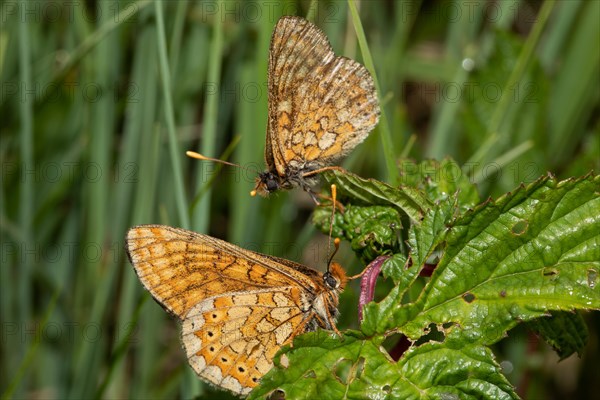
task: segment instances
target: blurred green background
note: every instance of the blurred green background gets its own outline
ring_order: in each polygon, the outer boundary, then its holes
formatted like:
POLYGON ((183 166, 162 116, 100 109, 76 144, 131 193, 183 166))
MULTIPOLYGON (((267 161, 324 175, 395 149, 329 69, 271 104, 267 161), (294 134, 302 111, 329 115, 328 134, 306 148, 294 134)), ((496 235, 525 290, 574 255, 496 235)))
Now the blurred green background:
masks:
MULTIPOLYGON (((336 53, 365 62, 346 1, 194 1, 124 2, 103 0, 84 2, 50 1, 3 2, 0 7, 1 141, 2 182, 1 203, 1 299, 0 389, 4 397, 40 399, 77 398, 227 398, 221 392, 212 391, 195 377, 179 344, 179 326, 144 292, 126 258, 122 243, 127 229, 139 223, 159 223, 188 228, 225 239, 240 246, 324 268, 327 239, 309 223, 313 204, 306 193, 297 190, 262 199, 248 196, 254 184, 255 169, 262 170, 267 114, 267 68, 270 34, 280 15, 306 15, 326 32, 336 53), (247 170, 219 166, 184 157, 185 149, 240 162, 247 170)), ((385 115, 370 137, 343 164, 362 176, 388 180, 395 175, 388 168, 403 156, 414 159, 454 157, 478 186, 481 196, 497 196, 550 171, 561 179, 597 171, 600 163, 599 105, 600 91, 600 1, 411 1, 355 2, 379 83, 385 115)), ((590 340, 581 359, 574 356, 559 364, 552 351, 519 328, 494 349, 520 394, 528 399, 600 398, 598 393, 585 392, 600 380, 598 331, 600 326, 598 315, 589 315, 590 340)), ((357 282, 352 283, 342 298, 340 329, 356 326, 357 282)), ((345 245, 337 258, 352 275, 363 267, 345 245)))

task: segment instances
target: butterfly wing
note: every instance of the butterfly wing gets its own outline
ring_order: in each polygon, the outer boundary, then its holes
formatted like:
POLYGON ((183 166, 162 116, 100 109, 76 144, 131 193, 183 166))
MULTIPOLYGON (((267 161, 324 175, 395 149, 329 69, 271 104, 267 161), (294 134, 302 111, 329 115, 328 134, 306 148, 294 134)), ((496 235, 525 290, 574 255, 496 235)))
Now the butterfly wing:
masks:
POLYGON ((157 225, 146 225, 132 228, 127 235, 126 242, 127 252, 137 274, 145 287, 163 307, 183 320, 182 339, 190 363, 199 376, 211 383, 239 394, 247 394, 271 367, 274 354, 297 334, 318 323, 311 308, 315 295, 323 291, 322 276, 319 272, 290 261, 251 252, 215 238, 181 229, 157 225))
POLYGON ((320 275, 317 271, 285 260, 287 264, 279 263, 278 259, 242 249, 227 242, 208 236, 182 229, 159 225, 141 225, 128 230, 126 241, 126 249, 132 264, 141 282, 157 301, 171 313, 182 319, 190 309, 205 299, 225 293, 281 287, 295 286, 309 293, 316 293, 323 290, 320 286, 320 281, 312 278, 309 274, 320 275), (300 267, 299 271, 295 270, 295 266, 300 267))
POLYGON ((297 302, 297 289, 290 287, 273 290, 255 290, 226 294, 207 299, 197 305, 187 314, 182 327, 182 339, 190 364, 199 376, 216 385, 240 394, 245 394, 258 384, 261 377, 272 368, 274 355, 283 345, 289 343, 295 335, 305 331, 313 316, 307 309, 303 310, 297 302))
POLYGON ((379 120, 379 106, 372 78, 367 70, 357 62, 344 57, 336 57, 324 33, 313 24, 301 18, 288 16, 281 18, 275 27, 271 41, 269 61, 269 118, 265 158, 270 171, 274 167, 280 175, 285 175, 286 167, 301 168, 307 165, 318 167, 335 163, 348 152, 365 139, 379 120))

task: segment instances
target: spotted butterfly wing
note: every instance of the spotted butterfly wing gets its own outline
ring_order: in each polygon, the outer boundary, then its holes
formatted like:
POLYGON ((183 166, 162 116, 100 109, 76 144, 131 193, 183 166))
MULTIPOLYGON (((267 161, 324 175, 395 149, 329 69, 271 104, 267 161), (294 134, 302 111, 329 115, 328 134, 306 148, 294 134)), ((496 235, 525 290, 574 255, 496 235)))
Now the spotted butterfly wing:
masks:
POLYGON ((372 77, 362 65, 353 60, 335 55, 324 33, 312 23, 300 17, 286 16, 279 20, 272 35, 268 71, 269 106, 265 153, 267 170, 258 176, 256 190, 264 195, 282 188, 287 189, 301 185, 306 191, 314 182, 314 178, 307 178, 305 174, 328 165, 333 165, 367 137, 378 121, 380 111, 372 77))
POLYGON ((324 274, 290 261, 252 252, 208 236, 181 229, 158 225, 144 225, 130 229, 126 238, 126 247, 129 258, 142 284, 165 309, 182 320, 182 339, 189 363, 200 377, 210 383, 240 395, 246 395, 273 366, 273 357, 280 348, 291 341, 295 335, 321 327, 334 330, 334 319, 337 313, 338 295, 345 283, 345 276, 339 264, 332 264, 332 274, 324 274))

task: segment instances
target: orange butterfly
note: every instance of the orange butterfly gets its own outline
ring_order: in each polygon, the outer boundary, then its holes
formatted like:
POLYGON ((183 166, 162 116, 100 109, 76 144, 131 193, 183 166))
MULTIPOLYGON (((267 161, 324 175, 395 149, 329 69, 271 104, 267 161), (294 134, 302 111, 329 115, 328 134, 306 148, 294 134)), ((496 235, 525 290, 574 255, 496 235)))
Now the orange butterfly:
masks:
MULTIPOLYGON (((268 120, 265 150, 266 171, 258 175, 252 195, 259 194, 265 196, 280 189, 288 189, 299 186, 305 190, 316 200, 310 189, 316 182, 316 174, 331 167, 365 139, 378 122, 380 110, 373 79, 365 67, 353 60, 335 55, 324 33, 316 26, 303 18, 292 16, 283 16, 274 28, 270 46, 268 73, 268 120)), ((219 161, 193 152, 187 152, 190 157, 208 160, 219 161)))
POLYGON ((182 341, 190 364, 201 378, 210 383, 240 395, 246 395, 273 366, 273 357, 282 346, 289 344, 296 335, 319 328, 337 330, 335 324, 339 295, 348 280, 340 264, 330 263, 328 272, 322 273, 291 261, 249 251, 212 237, 181 229, 158 225, 144 225, 129 229, 126 238, 127 254, 141 282, 159 304, 182 321, 182 341))

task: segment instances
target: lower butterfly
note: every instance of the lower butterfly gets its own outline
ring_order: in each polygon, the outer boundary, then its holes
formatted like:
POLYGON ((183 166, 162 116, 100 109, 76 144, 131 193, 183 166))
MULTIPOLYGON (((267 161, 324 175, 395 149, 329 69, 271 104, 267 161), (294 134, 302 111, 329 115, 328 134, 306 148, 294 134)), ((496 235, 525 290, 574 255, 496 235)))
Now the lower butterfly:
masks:
POLYGON ((257 386, 262 376, 273 367, 273 357, 282 346, 289 344, 296 335, 319 328, 337 331, 335 324, 339 295, 348 280, 343 269, 338 263, 329 263, 327 272, 323 273, 291 261, 249 251, 212 237, 181 229, 158 225, 144 225, 129 229, 126 239, 127 254, 141 282, 159 304, 182 321, 182 340, 189 363, 202 379, 216 386, 244 396, 257 386))

